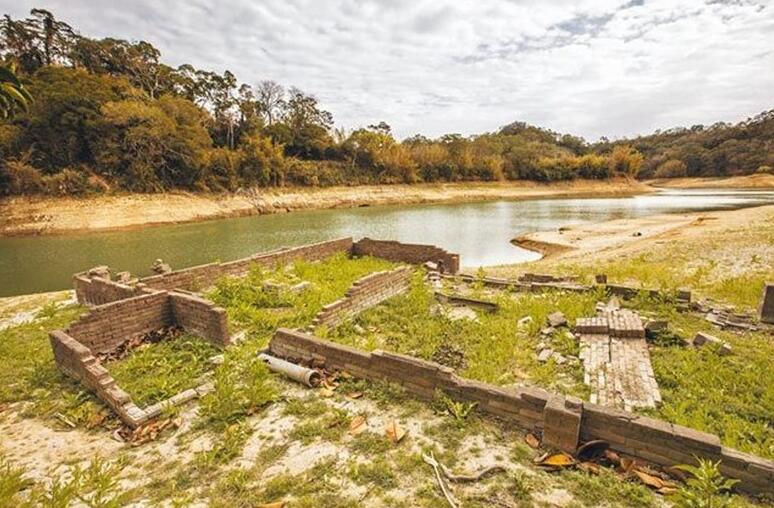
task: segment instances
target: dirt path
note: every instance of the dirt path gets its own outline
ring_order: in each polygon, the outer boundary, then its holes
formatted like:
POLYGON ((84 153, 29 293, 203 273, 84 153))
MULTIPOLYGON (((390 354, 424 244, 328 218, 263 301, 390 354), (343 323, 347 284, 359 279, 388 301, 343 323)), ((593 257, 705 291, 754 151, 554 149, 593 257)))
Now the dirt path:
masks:
POLYGON ((545 184, 530 182, 391 185, 346 187, 266 189, 252 198, 244 193, 218 194, 169 193, 165 194, 100 196, 86 199, 64 198, 13 198, 0 201, 0 236, 35 235, 83 231, 114 230, 161 224, 189 222, 218 218, 277 213, 299 210, 340 208, 396 204, 455 202, 502 199, 530 199, 552 197, 595 195, 630 195, 654 191, 651 187, 639 182, 622 179, 604 181, 576 181, 545 184))

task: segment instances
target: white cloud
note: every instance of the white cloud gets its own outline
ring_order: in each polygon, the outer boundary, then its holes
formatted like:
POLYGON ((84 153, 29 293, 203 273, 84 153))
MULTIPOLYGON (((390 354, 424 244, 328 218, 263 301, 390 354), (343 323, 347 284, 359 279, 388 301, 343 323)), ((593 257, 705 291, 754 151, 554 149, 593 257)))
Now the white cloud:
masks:
POLYGON ((228 69, 250 84, 268 78, 314 93, 334 115, 338 125, 353 128, 385 119, 401 137, 419 132, 433 137, 450 131, 465 134, 487 131, 516 119, 594 139, 602 135, 617 137, 681 125, 738 120, 774 106, 774 3, 735 1, 602 0, 575 1, 333 0, 186 0, 105 2, 97 0, 0 0, 1 10, 20 18, 34 6, 46 7, 90 37, 112 36, 147 40, 161 49, 166 61, 175 65, 186 63, 217 71, 228 69))

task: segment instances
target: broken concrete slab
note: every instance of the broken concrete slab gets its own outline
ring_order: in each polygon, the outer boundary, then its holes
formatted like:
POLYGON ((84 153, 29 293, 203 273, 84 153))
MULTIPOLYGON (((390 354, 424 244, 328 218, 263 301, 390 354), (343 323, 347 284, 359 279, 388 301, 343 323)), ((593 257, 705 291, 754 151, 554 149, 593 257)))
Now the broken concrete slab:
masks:
POLYGON ((724 341, 712 335, 701 332, 696 334, 692 344, 697 347, 701 347, 707 344, 711 344, 718 347, 718 353, 722 356, 730 355, 732 353, 732 349, 730 345, 724 341))
POLYGON ((567 319, 563 313, 558 311, 548 315, 547 320, 549 325, 554 328, 562 327, 568 325, 567 319))
POLYGON ((774 283, 766 283, 764 287, 762 300, 759 312, 759 317, 760 321, 765 323, 774 324, 774 283))
POLYGON ((546 348, 546 349, 541 350, 538 355, 538 361, 542 363, 546 362, 552 357, 555 352, 551 349, 550 348, 546 348))

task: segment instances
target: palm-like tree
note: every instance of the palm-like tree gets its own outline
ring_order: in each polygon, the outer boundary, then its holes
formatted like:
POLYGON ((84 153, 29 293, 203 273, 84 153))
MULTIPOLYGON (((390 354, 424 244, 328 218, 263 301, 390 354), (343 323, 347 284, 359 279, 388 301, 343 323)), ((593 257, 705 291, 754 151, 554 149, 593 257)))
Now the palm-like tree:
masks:
POLYGON ((0 118, 7 119, 11 117, 19 110, 26 111, 29 103, 32 101, 32 97, 22 84, 16 74, 13 66, 4 66, 0 65, 0 118))

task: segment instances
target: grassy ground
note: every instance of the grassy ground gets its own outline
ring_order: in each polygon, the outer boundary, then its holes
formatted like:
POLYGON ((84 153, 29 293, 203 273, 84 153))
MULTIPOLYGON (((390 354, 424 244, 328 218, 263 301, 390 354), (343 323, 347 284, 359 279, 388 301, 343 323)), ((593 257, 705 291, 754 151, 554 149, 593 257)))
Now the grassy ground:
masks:
POLYGON ((497 303, 500 308, 495 314, 476 310, 476 319, 452 320, 442 313, 433 291, 422 280, 422 272, 415 274, 410 291, 362 313, 354 320, 333 330, 318 330, 319 334, 332 340, 368 350, 384 349, 450 364, 463 376, 500 385, 527 382, 581 396, 587 395, 587 388, 582 383, 582 368, 578 362, 559 365, 553 360, 543 363, 537 362, 536 345, 542 341, 563 355, 578 356, 578 343, 561 330, 549 338, 540 337, 540 330, 545 327, 547 314, 560 310, 570 319, 590 314, 601 294, 551 293, 532 295, 488 291, 474 287, 468 295, 497 303), (523 317, 528 319, 527 323, 518 324, 523 317))
POLYGON ((213 367, 209 360, 219 353, 219 349, 199 337, 188 334, 184 334, 155 344, 150 344, 133 351, 126 358, 104 364, 119 385, 132 396, 133 401, 141 408, 169 398, 187 389, 194 388, 203 382, 201 378, 213 367))

